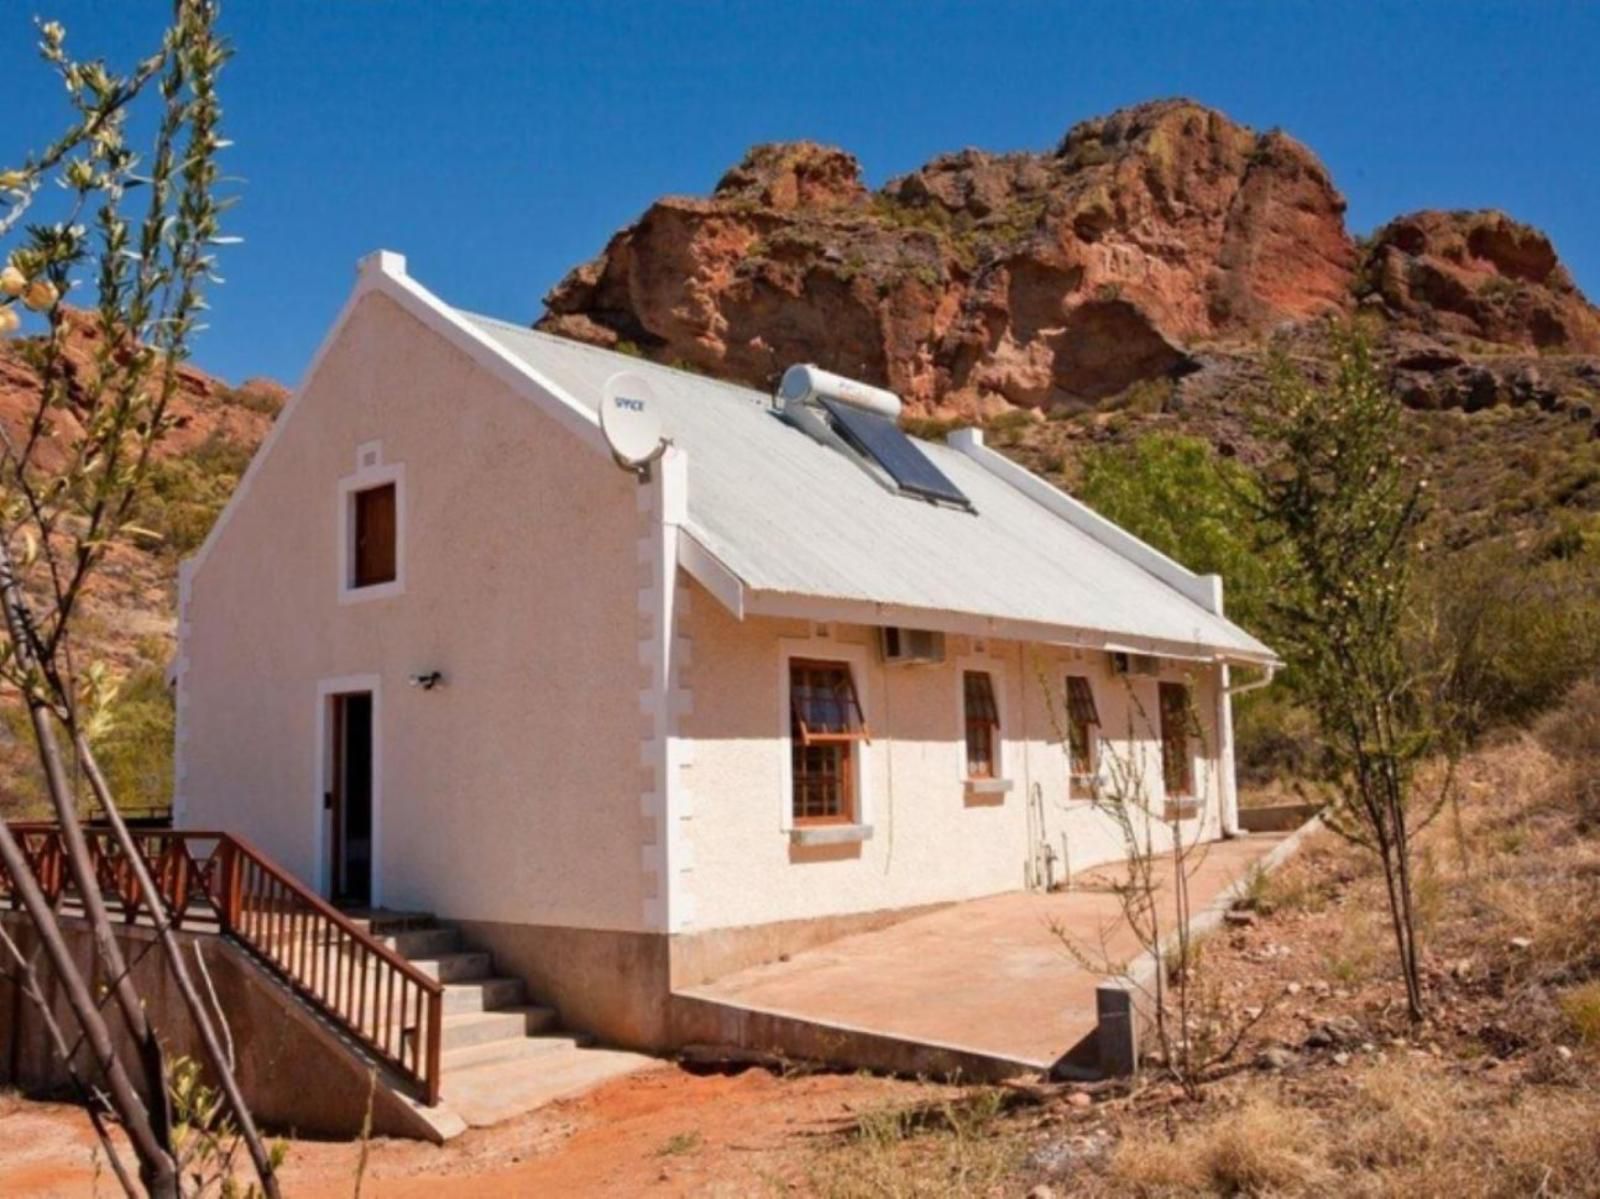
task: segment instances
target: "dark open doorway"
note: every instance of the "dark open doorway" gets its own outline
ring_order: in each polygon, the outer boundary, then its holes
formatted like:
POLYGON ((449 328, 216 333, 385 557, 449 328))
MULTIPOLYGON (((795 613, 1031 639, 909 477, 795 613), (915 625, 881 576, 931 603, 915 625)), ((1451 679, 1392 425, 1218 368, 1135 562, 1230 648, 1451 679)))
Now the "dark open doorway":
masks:
POLYGON ((332 815, 332 856, 330 876, 330 898, 341 907, 370 908, 372 897, 373 851, 373 696, 364 692, 332 696, 333 758, 328 805, 332 815))

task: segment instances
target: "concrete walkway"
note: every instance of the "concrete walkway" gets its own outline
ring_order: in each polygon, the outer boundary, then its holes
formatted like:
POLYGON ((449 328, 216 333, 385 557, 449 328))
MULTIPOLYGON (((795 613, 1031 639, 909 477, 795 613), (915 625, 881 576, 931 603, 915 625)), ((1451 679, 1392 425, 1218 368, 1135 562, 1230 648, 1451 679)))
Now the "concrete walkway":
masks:
POLYGON ((660 1059, 630 1052, 594 1047, 573 1047, 542 1052, 523 1059, 500 1060, 446 1074, 441 1099, 471 1127, 485 1127, 518 1116, 558 1100, 577 1096, 613 1079, 640 1072, 666 1068, 660 1059))
MULTIPOLYGON (((1094 965, 1107 960, 1125 964, 1140 952, 1109 885, 1125 876, 1117 865, 1078 875, 1073 890, 1046 894, 1012 893, 962 903, 733 974, 682 994, 722 1005, 799 1020, 848 1034, 853 1031, 945 1048, 1046 1070, 1096 1028, 1095 991, 1106 971, 1088 968, 1068 949, 1057 929, 1094 965)), ((1190 880, 1191 908, 1197 915, 1286 839, 1286 834, 1253 834, 1203 847, 1203 858, 1190 880)))

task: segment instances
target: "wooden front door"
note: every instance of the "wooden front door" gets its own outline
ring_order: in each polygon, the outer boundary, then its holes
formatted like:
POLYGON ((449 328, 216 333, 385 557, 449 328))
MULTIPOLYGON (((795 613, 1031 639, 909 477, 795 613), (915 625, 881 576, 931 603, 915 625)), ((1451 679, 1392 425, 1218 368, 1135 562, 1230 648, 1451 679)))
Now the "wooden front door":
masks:
POLYGON ((332 832, 331 899, 340 906, 362 908, 371 906, 373 857, 373 695, 363 692, 332 696, 333 748, 330 801, 332 832))

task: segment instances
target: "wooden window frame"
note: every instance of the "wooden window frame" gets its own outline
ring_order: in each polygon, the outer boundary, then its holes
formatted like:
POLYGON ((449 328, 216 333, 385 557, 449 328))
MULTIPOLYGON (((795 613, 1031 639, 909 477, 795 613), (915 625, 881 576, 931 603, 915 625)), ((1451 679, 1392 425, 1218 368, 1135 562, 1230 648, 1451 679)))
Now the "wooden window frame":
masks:
POLYGON ((1166 797, 1175 803, 1188 803, 1196 798, 1193 741, 1196 734, 1191 685, 1183 682, 1164 680, 1158 683, 1158 703, 1163 787, 1166 797))
POLYGON ((358 590, 394 583, 398 577, 398 487, 394 480, 352 490, 351 495, 351 589, 358 590), (387 554, 381 546, 373 556, 367 553, 366 540, 384 531, 374 527, 380 514, 374 500, 387 495, 387 554), (380 557, 388 559, 383 563, 369 562, 369 558, 380 557), (375 568, 370 577, 362 573, 367 566, 375 568))
POLYGON ((860 822, 861 807, 857 777, 860 766, 856 744, 870 742, 870 733, 859 698, 853 662, 845 660, 794 655, 786 659, 786 675, 791 740, 788 809, 790 828, 807 828, 854 825, 860 822), (796 709, 796 672, 842 672, 847 690, 845 718, 842 729, 813 729, 796 709), (837 810, 819 815, 803 815, 799 810, 799 795, 811 773, 803 769, 807 751, 818 748, 829 749, 836 755, 834 771, 838 791, 837 810))
POLYGON ((1101 721, 1091 679, 1084 674, 1068 674, 1063 685, 1067 725, 1068 799, 1094 799, 1098 778, 1098 733, 1101 721), (1074 741, 1080 734, 1083 742, 1080 771, 1074 741), (1081 682, 1082 696, 1074 696, 1074 681, 1081 682), (1088 793, 1080 796, 1080 789, 1088 793))
MULTIPOLYGON (((338 599, 341 604, 369 602, 404 595, 407 575, 407 524, 406 483, 403 463, 360 465, 356 472, 340 480, 337 523, 338 571, 338 599), (394 487, 394 577, 387 581, 357 586, 358 495, 387 486, 394 487)), ((358 462, 365 462, 382 452, 372 445, 366 445, 358 455, 358 462)))
POLYGON ((1001 777, 1001 718, 992 671, 981 668, 963 668, 961 672, 962 706, 966 778, 970 780, 994 780, 1001 777), (973 680, 982 679, 981 687, 987 694, 976 697, 981 708, 986 705, 987 711, 974 712, 973 680), (983 765, 974 753, 975 736, 987 745, 987 762, 983 765))

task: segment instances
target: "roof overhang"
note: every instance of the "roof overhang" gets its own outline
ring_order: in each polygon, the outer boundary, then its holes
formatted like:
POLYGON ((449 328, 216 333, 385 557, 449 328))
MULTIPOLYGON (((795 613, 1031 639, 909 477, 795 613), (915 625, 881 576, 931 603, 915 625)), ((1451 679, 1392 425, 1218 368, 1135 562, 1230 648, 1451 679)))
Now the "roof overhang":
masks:
POLYGON ((1114 652, 1147 654, 1173 660, 1270 668, 1282 666, 1278 658, 1232 647, 1208 646, 1198 642, 1145 637, 1125 632, 1015 619, 978 613, 907 606, 855 598, 767 590, 751 587, 687 528, 679 528, 678 563, 739 620, 756 617, 849 623, 870 626, 899 626, 958 634, 1114 652))

